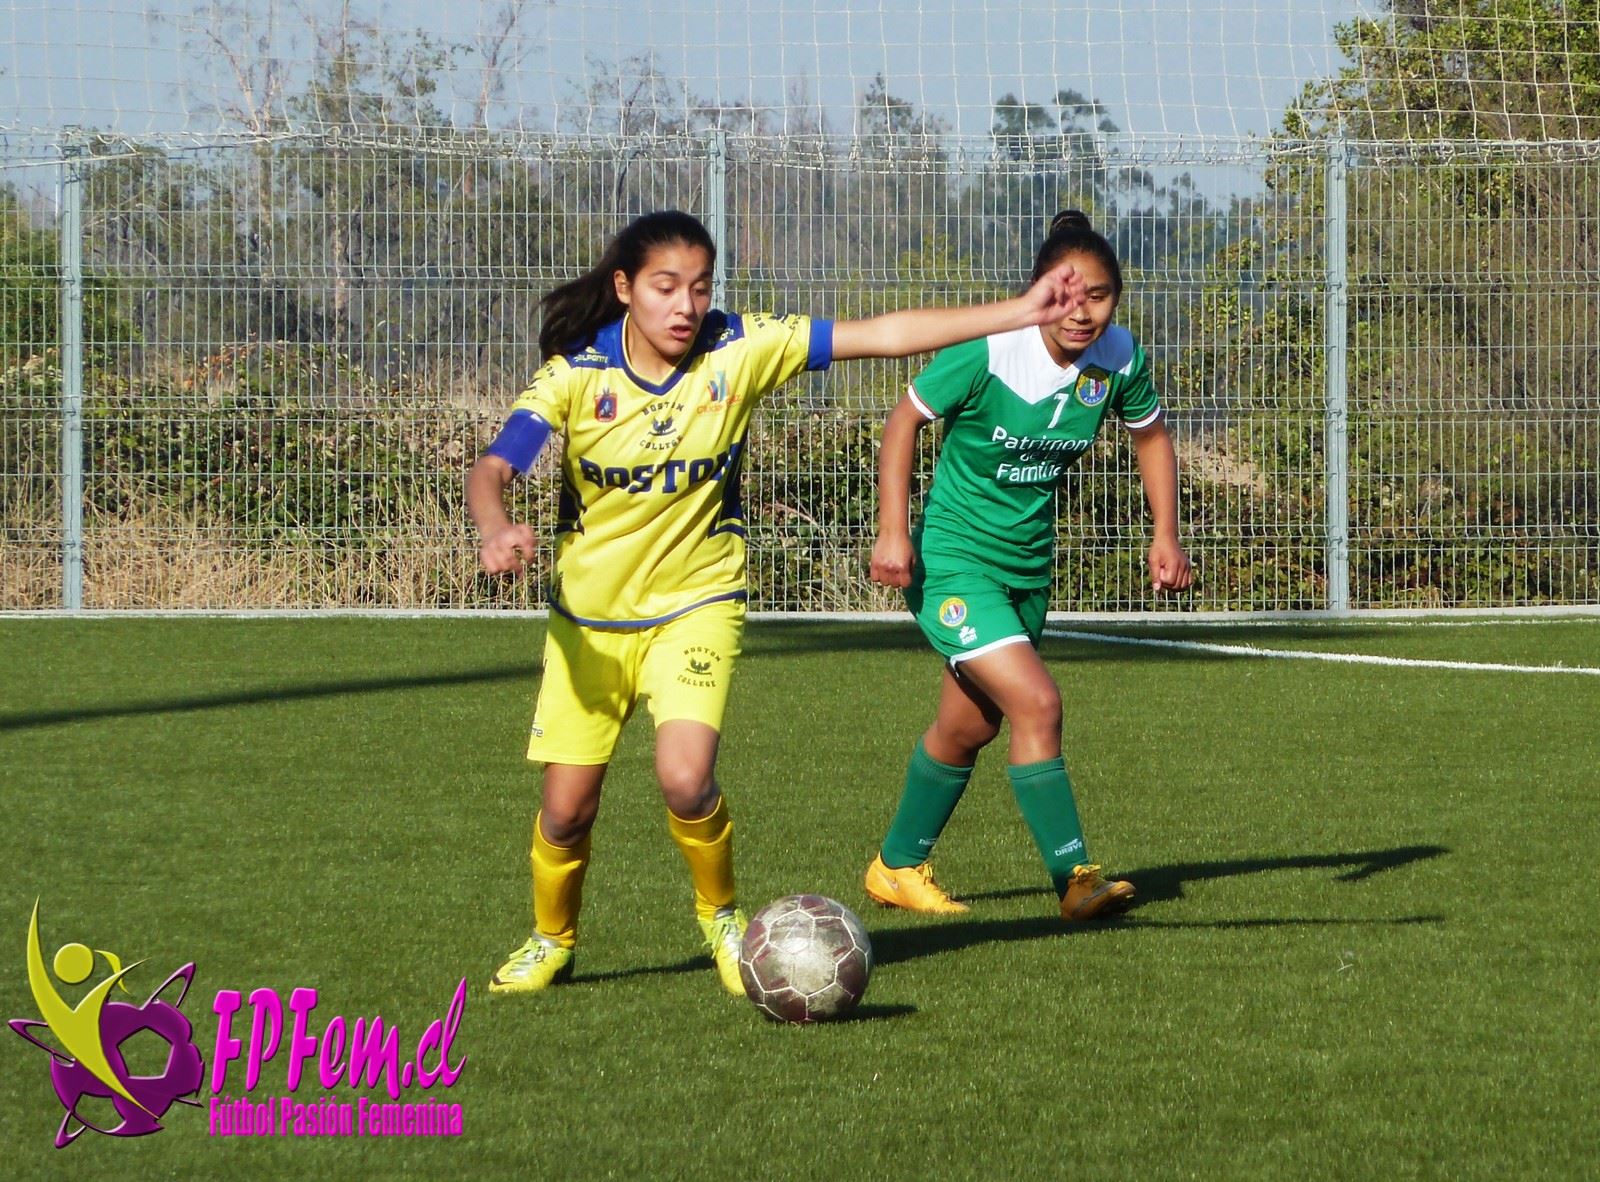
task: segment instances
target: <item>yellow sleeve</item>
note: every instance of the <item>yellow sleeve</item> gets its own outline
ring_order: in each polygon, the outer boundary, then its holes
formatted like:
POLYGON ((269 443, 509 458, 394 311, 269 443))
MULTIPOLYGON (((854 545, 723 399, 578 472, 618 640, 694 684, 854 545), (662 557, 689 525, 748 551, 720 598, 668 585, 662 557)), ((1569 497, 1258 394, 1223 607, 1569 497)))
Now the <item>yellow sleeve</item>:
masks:
POLYGON ((511 408, 513 412, 520 410, 529 411, 543 419, 556 431, 563 430, 567 421, 575 387, 573 379, 577 375, 565 357, 558 356, 545 363, 534 375, 511 408))
POLYGON ((801 373, 824 369, 831 363, 832 323, 802 315, 778 315, 767 313, 748 313, 743 318, 748 351, 747 388, 751 396, 763 395, 801 373))

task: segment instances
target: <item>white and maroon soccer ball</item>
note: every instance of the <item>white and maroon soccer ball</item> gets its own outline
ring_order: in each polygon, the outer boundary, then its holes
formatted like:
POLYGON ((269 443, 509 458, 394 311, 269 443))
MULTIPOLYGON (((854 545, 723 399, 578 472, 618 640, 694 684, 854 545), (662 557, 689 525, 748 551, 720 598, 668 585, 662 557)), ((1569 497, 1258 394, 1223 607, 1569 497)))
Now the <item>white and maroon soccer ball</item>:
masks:
POLYGON ((749 999, 769 1018, 790 1023, 808 1023, 838 1017, 853 1008, 865 993, 872 966, 871 942, 859 918, 840 902, 824 896, 805 894, 783 897, 765 906, 750 919, 741 950, 739 971, 749 999))

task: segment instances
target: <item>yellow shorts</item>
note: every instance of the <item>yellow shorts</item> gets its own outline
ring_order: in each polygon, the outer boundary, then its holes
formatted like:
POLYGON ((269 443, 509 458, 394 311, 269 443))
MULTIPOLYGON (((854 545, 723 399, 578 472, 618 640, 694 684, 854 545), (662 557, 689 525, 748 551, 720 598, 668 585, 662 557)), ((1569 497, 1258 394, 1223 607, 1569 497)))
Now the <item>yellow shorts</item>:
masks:
POLYGON ((746 605, 730 601, 710 604, 658 625, 638 630, 604 629, 580 625, 554 612, 550 614, 542 677, 527 753, 528 760, 577 765, 609 763, 622 728, 643 696, 656 726, 670 720, 700 721, 720 732, 735 658, 740 654, 746 605))

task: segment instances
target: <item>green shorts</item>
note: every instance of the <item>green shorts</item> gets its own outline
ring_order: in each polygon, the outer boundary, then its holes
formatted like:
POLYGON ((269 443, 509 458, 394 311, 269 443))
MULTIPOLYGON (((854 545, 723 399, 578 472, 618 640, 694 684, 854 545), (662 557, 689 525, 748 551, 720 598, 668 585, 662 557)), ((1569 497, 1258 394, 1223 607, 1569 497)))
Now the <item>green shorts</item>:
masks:
POLYGON ((1026 642, 1038 647, 1049 603, 1049 587, 1013 589, 980 574, 927 572, 919 568, 905 593, 907 604, 931 644, 954 669, 959 663, 1007 644, 1026 642))

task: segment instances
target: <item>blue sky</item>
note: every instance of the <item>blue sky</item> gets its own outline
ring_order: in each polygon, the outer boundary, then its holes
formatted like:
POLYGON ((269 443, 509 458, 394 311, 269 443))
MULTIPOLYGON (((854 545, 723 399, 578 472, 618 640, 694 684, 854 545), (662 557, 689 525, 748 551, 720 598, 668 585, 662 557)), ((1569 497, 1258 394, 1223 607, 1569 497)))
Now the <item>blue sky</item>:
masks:
MULTIPOLYGON (((529 1, 518 31, 522 59, 491 119, 495 125, 545 129, 577 103, 585 85, 609 65, 650 50, 664 73, 686 79, 695 95, 727 102, 752 98, 767 106, 796 98, 825 112, 834 130, 846 130, 866 81, 882 71, 891 92, 939 115, 958 132, 983 134, 994 99, 1007 92, 1041 103, 1065 87, 1099 98, 1122 129, 1140 135, 1239 137, 1269 132, 1303 82, 1337 69, 1332 27, 1360 11, 1374 12, 1377 0, 1127 0, 1098 4, 1033 0, 581 0, 529 1)), ((302 76, 314 50, 310 21, 332 22, 339 0, 241 0, 230 7, 251 17, 249 29, 217 18, 210 0, 12 0, 0 16, 0 110, 0 127, 24 131, 82 123, 136 134, 168 132, 204 133, 223 124, 216 110, 237 98, 237 88, 220 58, 202 51, 207 30, 223 29, 231 46, 266 37, 274 54, 302 76)), ((471 42, 486 29, 504 0, 352 2, 356 12, 402 37, 419 28, 449 41, 471 42)), ((459 118, 469 112, 479 83, 469 67, 446 80, 459 118)))

